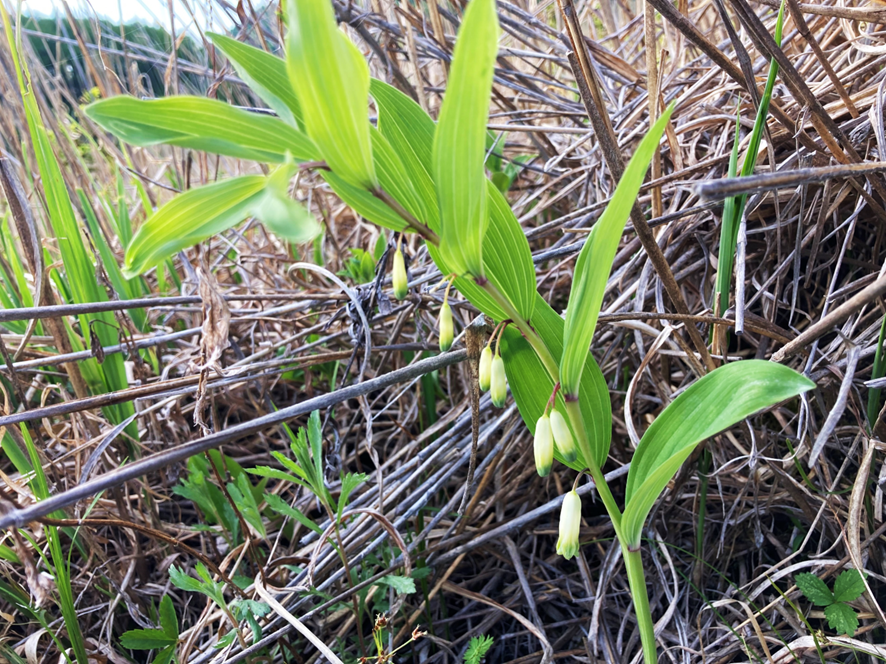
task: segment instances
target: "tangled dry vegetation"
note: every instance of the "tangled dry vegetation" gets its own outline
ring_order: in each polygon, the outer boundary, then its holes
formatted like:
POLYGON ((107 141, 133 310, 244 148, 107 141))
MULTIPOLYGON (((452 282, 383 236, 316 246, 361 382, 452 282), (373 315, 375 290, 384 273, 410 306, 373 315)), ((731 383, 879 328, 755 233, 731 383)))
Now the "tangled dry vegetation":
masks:
MULTIPOLYGON (((377 613, 387 617, 380 639, 396 661, 460 662, 472 636, 494 636, 486 662, 629 662, 639 654, 639 640, 614 533, 602 507, 586 500, 581 555, 568 563, 555 554, 557 506, 573 475, 558 470, 541 480, 532 465, 531 438, 511 400, 501 411, 479 400, 475 480, 467 482, 472 450, 472 376, 462 341, 440 356, 435 335, 439 274, 419 244, 408 247, 411 294, 403 304, 390 299, 388 236, 354 215, 315 175, 303 174, 293 190, 326 226, 315 246, 289 246, 254 222, 222 234, 119 292, 109 260, 121 260, 120 218, 134 221, 178 190, 258 166, 179 149, 132 149, 116 142, 81 115, 79 99, 25 47, 37 100, 108 298, 106 318, 88 325, 58 256, 63 237, 49 225, 7 41, 0 51, 0 102, 5 190, 2 260, 5 308, 27 306, 42 288, 38 309, 2 312, 5 455, 0 463, 4 512, 32 507, 39 492, 14 459, 33 440, 52 495, 79 499, 0 538, 1 660, 48 663, 75 651, 61 611, 66 580, 90 662, 148 661, 148 651, 121 646, 124 631, 157 627, 160 598, 170 596, 181 630, 176 651, 180 663, 313 662, 323 658, 304 634, 310 631, 345 661, 380 661, 372 639, 377 613), (325 529, 329 521, 314 496, 289 482, 241 472, 260 466, 281 467, 271 452, 288 452, 289 436, 277 411, 287 407, 285 421, 294 432, 319 410, 328 488, 338 497, 340 470, 367 474, 350 499, 351 519, 337 540, 325 540, 293 516, 292 506, 325 529), (280 603, 256 619, 262 637, 254 639, 244 616, 240 637, 222 649, 212 647, 232 628, 224 611, 208 597, 171 585, 170 569, 193 571, 198 563, 232 584, 259 577, 280 603), (83 380, 87 357, 124 357, 128 384, 103 395, 83 380), (57 537, 70 565, 65 579, 50 579, 51 537, 57 537), (93 478, 110 479, 101 495, 67 493, 93 478), (114 427, 108 410, 127 404, 133 417, 114 427), (327 274, 291 268, 299 260, 321 265, 327 274), (65 325, 81 336, 82 348, 71 346, 65 325), (125 477, 134 456, 148 461, 125 477), (428 634, 409 643, 416 627, 428 634)), ((490 129, 504 139, 491 150, 534 252, 540 291, 559 312, 565 305, 576 254, 615 186, 584 102, 599 91, 621 151, 627 155, 649 126, 650 109, 677 104, 667 138, 640 199, 667 265, 653 263, 630 225, 614 265, 593 350, 613 393, 613 444, 606 470, 620 499, 632 444, 674 394, 706 369, 696 341, 708 342, 714 358, 777 358, 812 377, 819 389, 713 439, 686 464, 648 522, 650 598, 665 662, 871 661, 886 658, 884 606, 883 400, 869 388, 884 314, 886 183, 880 173, 791 181, 750 198, 737 261, 733 306, 715 318, 711 305, 723 204, 699 197, 697 184, 726 176, 738 116, 743 154, 772 56, 782 64, 757 173, 880 161, 885 153, 886 9, 864 2, 788 3, 782 49, 772 53, 777 2, 740 0, 616 2, 499 0, 502 31, 490 129), (853 637, 836 635, 793 583, 800 571, 831 581, 846 566, 866 569, 870 592, 853 604, 862 624, 853 637), (568 35, 576 24, 582 28, 599 88, 588 89, 568 35), (677 280, 679 299, 662 286, 668 272, 677 280)), ((447 64, 463 3, 333 2, 343 27, 368 56, 374 75, 399 87, 434 115, 447 84, 447 64)), ((169 93, 184 92, 183 71, 202 85, 195 90, 249 108, 260 106, 207 43, 204 63, 170 58, 108 35, 98 51, 62 18, 68 37, 38 36, 59 59, 77 58, 85 86, 103 95, 148 93, 130 65, 137 60, 163 69, 169 93)), ((276 52, 282 47, 277 7, 219 4, 245 40, 276 52)), ((478 312, 455 297, 456 330, 468 327, 478 312)), ((242 599, 231 585, 224 601, 242 599)))

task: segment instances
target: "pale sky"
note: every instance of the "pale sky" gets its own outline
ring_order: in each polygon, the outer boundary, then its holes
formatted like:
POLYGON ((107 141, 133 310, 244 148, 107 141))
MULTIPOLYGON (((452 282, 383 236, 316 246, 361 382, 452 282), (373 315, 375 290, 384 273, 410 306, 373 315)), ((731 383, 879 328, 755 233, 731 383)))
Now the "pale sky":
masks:
MULTIPOLYGON (((117 22, 122 15, 124 21, 140 20, 158 25, 169 30, 169 14, 167 0, 67 0, 73 13, 78 16, 90 16, 101 15, 117 22)), ((180 0, 173 0, 177 34, 185 26, 190 30, 194 29, 195 18, 202 29, 223 29, 231 27, 231 23, 214 2, 205 0, 191 0, 187 3, 180 0), (187 7, 193 8, 196 16, 192 16, 187 7)), ((62 0, 24 0, 23 7, 26 12, 50 15, 57 12, 64 13, 62 0)))

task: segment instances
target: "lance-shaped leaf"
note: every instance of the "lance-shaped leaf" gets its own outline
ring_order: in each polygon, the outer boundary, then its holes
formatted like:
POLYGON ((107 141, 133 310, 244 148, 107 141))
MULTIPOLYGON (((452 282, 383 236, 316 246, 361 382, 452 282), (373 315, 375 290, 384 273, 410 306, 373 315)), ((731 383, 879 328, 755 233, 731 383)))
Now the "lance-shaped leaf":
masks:
POLYGON ((206 34, 215 46, 231 61, 239 77, 286 122, 294 126, 301 127, 303 122, 300 105, 290 82, 285 61, 267 52, 229 37, 211 32, 206 34))
MULTIPOLYGON (((518 331, 509 326, 506 330, 502 340, 502 352, 509 385, 524 422, 533 434, 553 390, 554 384, 534 350, 518 331)), ((601 467, 607 458, 611 439, 612 422, 610 397, 606 381, 593 356, 589 353, 586 358, 579 394, 579 403, 588 438, 597 464, 601 467)), ((564 322, 540 295, 536 294, 537 299, 532 320, 533 327, 555 357, 561 352, 564 322)), ((555 454, 557 460, 580 472, 589 466, 579 447, 579 457, 574 461, 568 464, 556 449, 555 454)), ((556 399, 560 409, 564 407, 561 392, 556 399)))
POLYGON ((332 4, 329 0, 287 0, 289 30, 287 60, 290 81, 301 106, 306 131, 333 172, 354 186, 371 189, 378 185, 373 164, 368 115, 369 71, 363 56, 337 27, 332 4))
POLYGON ((448 86, 441 109, 433 147, 433 173, 437 188, 440 213, 441 252, 450 269, 459 274, 468 273, 476 277, 483 277, 482 245, 488 222, 488 197, 484 165, 487 121, 497 47, 498 23, 494 0, 470 0, 455 45, 448 86))
MULTIPOLYGON (((437 198, 432 172, 433 146, 435 123, 420 106, 401 92, 383 82, 373 79, 370 90, 379 108, 379 130, 399 156, 412 183, 412 188, 424 203, 429 215, 426 221, 431 230, 439 232, 439 220, 436 214, 437 198)), ((520 225, 503 195, 489 180, 484 178, 488 199, 488 213, 489 225, 483 240, 483 262, 486 275, 511 302, 524 319, 529 320, 532 316, 536 301, 535 271, 530 248, 520 225)), ((499 321, 508 317, 499 305, 471 279, 459 277, 455 282, 456 288, 482 311, 499 321)), ((443 273, 456 272, 455 267, 450 265, 443 250, 429 245, 430 254, 443 273)))
POLYGON ((95 102, 85 108, 85 114, 98 124, 125 142, 143 147, 166 144, 267 163, 283 163, 289 154, 295 161, 310 161, 320 158, 317 149, 306 135, 278 118, 238 109, 220 101, 203 97, 178 96, 152 100, 141 100, 126 96, 119 96, 95 102))
POLYGON ((630 547, 639 546, 643 524, 653 505, 681 465, 700 442, 720 432, 756 412, 814 388, 814 383, 794 370, 776 363, 760 360, 747 360, 727 364, 704 376, 675 398, 647 429, 632 459, 626 487, 626 506, 622 526, 630 547))
POLYGON ((268 176, 257 175, 234 178, 199 187, 180 194, 156 211, 137 231, 126 251, 124 274, 130 278, 147 270, 177 252, 236 225, 251 216, 257 217, 285 238, 295 242, 309 240, 319 232, 319 227, 307 210, 287 196, 286 187, 291 170, 287 164, 268 176))
POLYGON ((593 228, 577 260, 567 310, 564 345, 560 366, 562 387, 567 395, 577 395, 585 359, 589 352, 610 271, 625 225, 646 173, 672 111, 672 106, 662 115, 645 136, 628 164, 611 200, 593 228))

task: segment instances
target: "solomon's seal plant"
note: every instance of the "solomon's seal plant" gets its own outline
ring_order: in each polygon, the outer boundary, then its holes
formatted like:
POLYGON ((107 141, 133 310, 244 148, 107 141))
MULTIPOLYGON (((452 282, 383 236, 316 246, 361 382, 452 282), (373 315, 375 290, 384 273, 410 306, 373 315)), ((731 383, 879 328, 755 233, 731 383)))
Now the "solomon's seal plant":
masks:
MULTIPOLYGON (((579 473, 590 475, 620 542, 633 597, 646 663, 657 662, 656 644, 640 553, 644 521, 668 482, 700 442, 756 412, 813 388, 812 382, 788 368, 771 362, 749 360, 729 363, 704 376, 675 397, 645 432, 632 459, 622 510, 601 471, 609 452, 612 424, 609 388, 590 350, 610 270, 632 206, 674 108, 668 108, 642 138, 605 210, 596 222, 576 261, 565 320, 537 293, 535 269, 529 244, 503 193, 485 174, 488 117, 499 30, 494 0, 469 0, 456 41, 447 88, 437 122, 409 97, 371 75, 361 54, 337 27, 330 0, 287 0, 288 43, 285 61, 220 35, 208 35, 248 84, 276 112, 277 118, 236 109, 214 100, 184 97, 147 101, 121 97, 96 102, 85 109, 89 117, 125 141, 144 146, 164 143, 277 165, 270 175, 243 176, 185 191, 154 213, 127 246, 125 269, 129 276, 146 271, 170 255, 255 216, 286 240, 303 241, 319 231, 308 210, 289 196, 287 184, 297 169, 314 168, 338 196, 364 218, 398 234, 418 234, 447 283, 439 316, 439 344, 444 353, 452 346, 454 330, 449 299, 451 288, 499 325, 480 356, 479 381, 498 407, 505 403, 509 385, 522 418, 535 437, 537 471, 544 476, 556 459, 579 473), (377 125, 367 119, 370 95, 377 110, 377 125)), ((580 547, 581 499, 574 489, 564 497, 557 551, 569 559, 580 547)), ((394 296, 405 296, 405 270, 399 238, 394 256, 394 296)))

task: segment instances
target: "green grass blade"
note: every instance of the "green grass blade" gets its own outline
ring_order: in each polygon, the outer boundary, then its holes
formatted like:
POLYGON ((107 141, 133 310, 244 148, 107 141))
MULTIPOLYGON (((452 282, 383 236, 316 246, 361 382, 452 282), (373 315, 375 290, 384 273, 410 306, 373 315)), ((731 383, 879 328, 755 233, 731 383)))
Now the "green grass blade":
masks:
POLYGON ((283 163, 289 154, 295 161, 311 161, 319 158, 317 149, 306 135, 280 119, 235 108, 221 101, 202 97, 179 96, 153 100, 141 100, 126 96, 119 96, 92 103, 84 109, 86 116, 125 142, 142 147, 167 144, 239 158, 269 163, 283 163))
POLYGON ((368 116, 369 70, 362 55, 337 27, 332 3, 327 0, 289 0, 286 4, 289 28, 287 62, 290 81, 303 113, 305 129, 316 145, 321 156, 336 174, 354 186, 371 189, 378 184, 373 163, 368 116))
POLYGON ((223 52, 233 65, 236 72, 258 96, 272 108, 282 120, 295 127, 303 127, 303 117, 300 105, 290 82, 285 60, 267 52, 227 36, 209 32, 207 36, 217 48, 223 52))
POLYGON ((627 221, 648 168, 672 112, 673 105, 660 117, 645 136, 628 164, 611 200, 593 228, 577 260, 572 287, 568 303, 562 356, 560 364, 560 382, 567 395, 578 395, 581 375, 594 333, 611 266, 627 221))
POLYGON ((697 381, 674 399, 645 432, 633 457, 626 486, 626 505, 622 525, 630 546, 639 545, 642 528, 649 511, 677 470, 700 442, 735 424, 751 414, 814 388, 814 383, 788 367, 763 360, 746 360, 722 366, 697 381))
POLYGON ((482 245, 488 222, 488 198, 484 164, 489 104, 497 52, 498 22, 494 0, 470 0, 456 42, 448 85, 441 109, 433 147, 433 172, 437 188, 440 213, 441 254, 452 271, 458 274, 469 273, 477 277, 483 277, 482 245))

